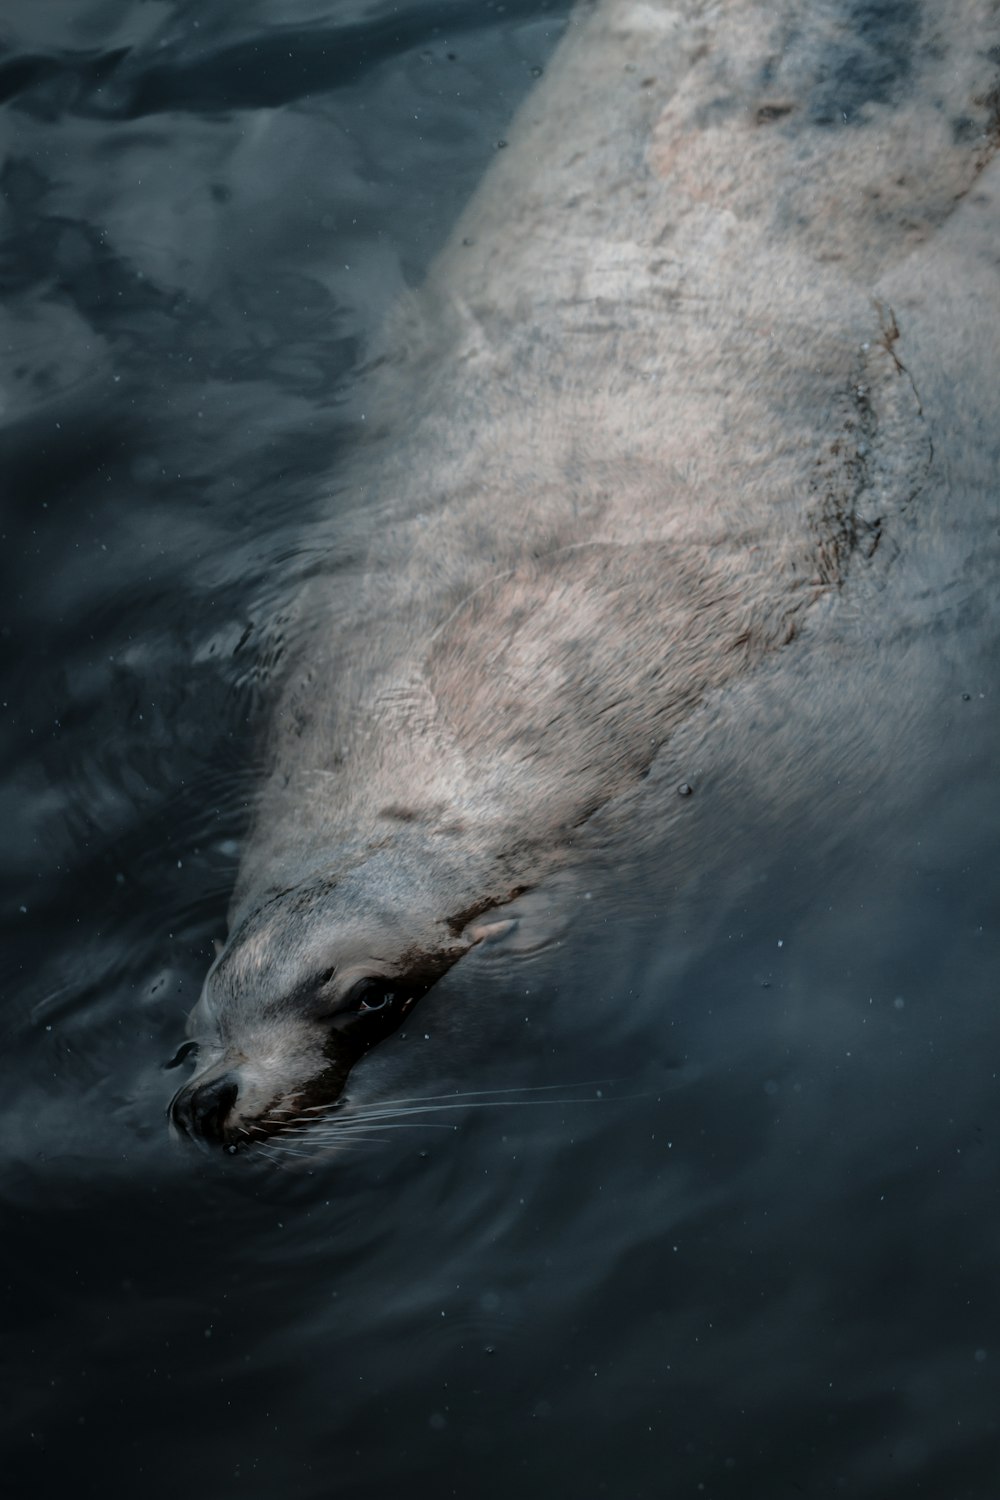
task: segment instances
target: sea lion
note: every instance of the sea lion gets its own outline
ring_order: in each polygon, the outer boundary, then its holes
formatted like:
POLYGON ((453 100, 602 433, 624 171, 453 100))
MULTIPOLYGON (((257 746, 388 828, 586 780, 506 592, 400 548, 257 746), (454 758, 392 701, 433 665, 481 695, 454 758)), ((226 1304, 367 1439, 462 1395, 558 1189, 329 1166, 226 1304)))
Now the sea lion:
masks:
MULTIPOLYGON (((501 922, 504 905, 566 865, 587 819, 638 782, 695 707, 796 637, 816 600, 831 597, 862 562, 883 557, 934 463, 934 437, 906 359, 906 318, 886 293, 983 183, 1000 137, 1000 10, 995 0, 957 0, 944 19, 918 3, 604 0, 578 8, 555 60, 431 273, 425 290, 397 315, 362 397, 367 437, 346 467, 329 566, 302 591, 288 633, 270 738, 270 762, 232 900, 229 938, 208 975, 188 1030, 199 1046, 197 1072, 171 1103, 171 1119, 185 1134, 239 1148, 346 1106, 345 1079, 359 1056, 394 1029, 437 979, 501 922)), ((963 254, 980 266, 988 250, 973 237, 963 254)))

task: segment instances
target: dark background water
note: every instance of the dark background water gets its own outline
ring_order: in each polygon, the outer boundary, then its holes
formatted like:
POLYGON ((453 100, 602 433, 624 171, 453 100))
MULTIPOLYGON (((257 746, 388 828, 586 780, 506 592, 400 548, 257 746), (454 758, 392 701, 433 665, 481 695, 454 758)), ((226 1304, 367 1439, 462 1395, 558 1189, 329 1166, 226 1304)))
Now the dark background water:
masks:
POLYGON ((565 5, 244 2, 240 6, 7 0, 2 20, 2 641, 4 657, 2 1235, 5 1490, 17 1494, 171 1495, 194 1486, 220 1496, 548 1495, 995 1496, 999 1474, 997 928, 996 496, 933 487, 890 572, 693 728, 677 752, 699 786, 673 836, 593 859, 592 888, 545 947, 463 963, 422 1006, 422 1032, 408 1040, 426 1089, 528 1087, 580 1102, 455 1113, 455 1128, 406 1131, 348 1159, 293 1173, 194 1156, 169 1140, 162 1114, 177 1075, 165 1071, 223 923, 255 771, 254 650, 325 512, 351 390, 387 305, 421 276, 562 31, 565 5))

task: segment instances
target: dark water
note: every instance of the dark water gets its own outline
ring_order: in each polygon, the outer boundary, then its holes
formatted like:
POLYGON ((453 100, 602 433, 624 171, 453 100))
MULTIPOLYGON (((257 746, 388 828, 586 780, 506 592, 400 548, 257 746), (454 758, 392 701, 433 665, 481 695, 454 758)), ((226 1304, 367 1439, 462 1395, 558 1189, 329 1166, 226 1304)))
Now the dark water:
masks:
POLYGON ((192 1155, 170 1142, 162 1113, 178 1075, 164 1071, 223 925, 255 770, 254 646, 302 557, 345 434, 344 406, 387 304, 421 275, 559 37, 566 7, 536 3, 332 4, 246 0, 239 6, 7 0, 0 23, 2 123, 3 846, 3 1426, 6 1493, 273 1497, 436 1495, 993 1497, 1000 1481, 1000 1088, 997 1077, 997 495, 939 474, 890 571, 691 733, 681 750, 699 784, 674 843, 594 860, 592 889, 545 948, 463 962, 424 1003, 410 1046, 425 1089, 520 1087, 554 1103, 461 1111, 341 1161, 293 1174, 192 1155))

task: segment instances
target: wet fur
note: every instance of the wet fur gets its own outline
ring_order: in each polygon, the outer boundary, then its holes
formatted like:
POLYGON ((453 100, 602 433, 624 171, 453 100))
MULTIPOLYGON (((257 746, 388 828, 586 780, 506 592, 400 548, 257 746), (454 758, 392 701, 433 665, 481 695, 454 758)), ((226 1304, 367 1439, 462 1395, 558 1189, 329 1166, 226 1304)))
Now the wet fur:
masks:
POLYGON ((931 5, 872 7, 849 0, 664 4, 611 0, 578 10, 558 56, 419 295, 400 308, 360 398, 358 450, 341 477, 329 564, 301 594, 282 657, 269 767, 233 899, 231 939, 210 977, 192 1029, 207 1039, 199 1077, 242 1069, 241 1120, 270 1127, 334 1087, 318 1021, 359 973, 444 973, 479 936, 474 921, 571 860, 580 829, 596 811, 636 784, 696 705, 790 641, 808 622, 811 604, 838 591, 853 569, 888 557, 931 465, 934 444, 905 355, 906 313, 886 296, 887 279, 950 219, 997 150, 1000 13, 992 0, 959 0, 940 21, 931 5), (322 995, 314 975, 337 971, 322 995))

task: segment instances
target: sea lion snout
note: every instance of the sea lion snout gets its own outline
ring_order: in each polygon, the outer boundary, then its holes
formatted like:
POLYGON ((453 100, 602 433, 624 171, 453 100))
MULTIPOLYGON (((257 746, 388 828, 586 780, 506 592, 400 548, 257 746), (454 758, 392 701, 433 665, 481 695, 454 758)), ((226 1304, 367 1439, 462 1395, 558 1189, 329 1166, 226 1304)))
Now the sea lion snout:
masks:
POLYGON ((218 1142, 224 1138, 226 1123, 239 1096, 239 1082, 235 1073, 229 1072, 206 1081, 193 1080, 176 1094, 170 1105, 170 1119, 179 1131, 192 1138, 218 1142))

